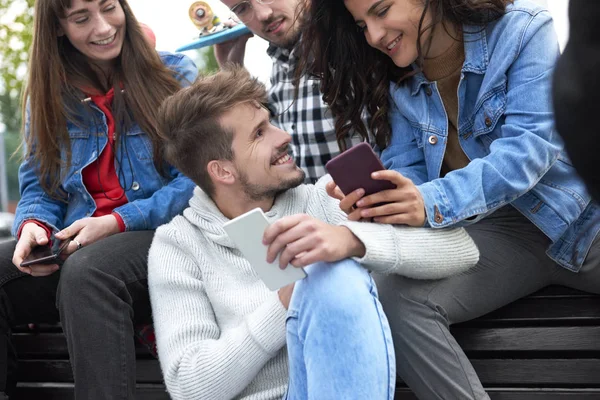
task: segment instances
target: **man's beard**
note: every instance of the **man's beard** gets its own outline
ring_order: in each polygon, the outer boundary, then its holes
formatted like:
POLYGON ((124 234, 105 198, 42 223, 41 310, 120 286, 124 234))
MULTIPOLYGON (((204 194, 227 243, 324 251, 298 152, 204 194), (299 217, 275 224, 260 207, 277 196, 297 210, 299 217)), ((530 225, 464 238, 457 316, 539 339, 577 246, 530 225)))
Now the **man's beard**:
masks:
POLYGON ((261 201, 267 199, 274 199, 280 194, 290 189, 292 189, 304 183, 305 175, 304 171, 300 170, 298 175, 294 177, 280 182, 274 186, 270 186, 259 184, 255 184, 250 182, 247 174, 242 169, 238 169, 238 177, 243 190, 249 200, 256 201, 261 201))
MULTIPOLYGON (((296 46, 300 38, 300 30, 299 26, 301 21, 296 21, 296 23, 292 25, 281 40, 273 41, 273 38, 269 38, 271 44, 275 45, 276 47, 283 48, 291 50, 296 46)), ((265 22, 264 21, 263 27, 263 31, 265 31, 267 26, 273 22, 280 18, 279 16, 277 17, 273 17, 265 22)))

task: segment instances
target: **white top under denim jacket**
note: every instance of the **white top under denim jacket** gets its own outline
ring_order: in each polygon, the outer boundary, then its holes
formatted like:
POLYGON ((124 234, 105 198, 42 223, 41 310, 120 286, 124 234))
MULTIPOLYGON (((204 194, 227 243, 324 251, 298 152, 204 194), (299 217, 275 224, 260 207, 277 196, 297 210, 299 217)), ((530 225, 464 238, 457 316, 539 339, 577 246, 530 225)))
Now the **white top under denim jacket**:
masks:
MULTIPOLYGON (((51 198, 40 186, 38 176, 35 172, 36 162, 32 157, 26 157, 19 170, 19 178, 21 199, 17 207, 13 228, 14 236, 18 232, 23 222, 32 219, 42 222, 54 231, 60 230, 77 220, 93 215, 96 209, 95 201, 84 186, 81 171, 87 166, 96 161, 108 142, 106 115, 92 102, 89 107, 82 104, 75 105, 80 111, 78 125, 68 120, 67 125, 72 155, 70 168, 65 173, 61 187, 68 197, 66 202, 51 198)), ((115 158, 121 160, 120 165, 125 182, 121 181, 122 187, 127 189, 125 193, 129 202, 113 210, 121 216, 127 231, 153 229, 170 220, 185 208, 195 186, 192 181, 170 165, 166 171, 166 176, 161 175, 154 166, 152 144, 146 133, 135 122, 126 132, 118 132, 119 135, 126 135, 123 146, 117 146, 115 158)), ((193 62, 185 55, 160 52, 161 58, 166 67, 171 69, 182 86, 187 86, 193 82, 197 74, 197 69, 193 62)), ((25 127, 25 135, 29 134, 29 114, 28 112, 25 127)), ((66 151, 62 148, 63 160, 66 160, 66 151)))
MULTIPOLYGON (((189 207, 179 216, 157 230, 149 254, 149 286, 159 358, 168 391, 174 400, 212 399, 281 399, 287 387, 288 375, 285 320, 286 312, 276 293, 269 291, 229 238, 221 226, 228 220, 205 193, 196 188, 189 207)), ((415 278, 436 279, 464 271, 478 262, 478 250, 464 229, 447 229, 437 230, 361 222, 348 222, 337 201, 326 195, 325 186, 331 178, 327 175, 314 185, 303 185, 279 195, 271 210, 265 214, 271 222, 284 216, 305 213, 332 224, 346 226, 365 244, 366 256, 356 260, 372 271, 400 274, 415 278)))
POLYGON ((390 146, 381 154, 384 165, 400 172, 414 181, 423 197, 426 208, 428 225, 435 228, 472 224, 509 202, 551 239, 552 243, 546 253, 565 268, 578 272, 599 229, 600 208, 592 200, 563 150, 563 145, 554 128, 551 92, 551 78, 559 50, 550 14, 534 3, 518 0, 508 6, 504 16, 484 27, 463 26, 465 57, 458 89, 459 112, 458 119, 459 144, 471 161, 466 167, 451 172, 439 179, 448 134, 448 119, 435 82, 428 82, 422 73, 398 85, 391 83, 392 108, 390 118, 393 133, 390 146))

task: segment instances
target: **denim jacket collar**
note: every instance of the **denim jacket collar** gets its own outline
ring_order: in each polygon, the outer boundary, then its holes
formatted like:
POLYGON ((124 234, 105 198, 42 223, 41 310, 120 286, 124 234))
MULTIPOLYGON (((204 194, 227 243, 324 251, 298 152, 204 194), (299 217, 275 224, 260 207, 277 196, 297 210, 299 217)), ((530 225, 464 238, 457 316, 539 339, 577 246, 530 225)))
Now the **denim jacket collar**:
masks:
POLYGON ((462 72, 469 72, 477 74, 485 74, 487 70, 489 61, 486 32, 484 28, 477 26, 464 25, 463 29, 465 52, 465 61, 463 65, 462 72))
MULTIPOLYGON (((462 68, 462 72, 468 72, 482 75, 486 73, 489 60, 486 34, 484 28, 477 26, 463 25, 465 56, 465 61, 462 68)), ((421 71, 410 80, 411 89, 410 91, 412 96, 416 96, 422 86, 430 83, 421 71)), ((412 66, 417 69, 416 63, 412 66)))

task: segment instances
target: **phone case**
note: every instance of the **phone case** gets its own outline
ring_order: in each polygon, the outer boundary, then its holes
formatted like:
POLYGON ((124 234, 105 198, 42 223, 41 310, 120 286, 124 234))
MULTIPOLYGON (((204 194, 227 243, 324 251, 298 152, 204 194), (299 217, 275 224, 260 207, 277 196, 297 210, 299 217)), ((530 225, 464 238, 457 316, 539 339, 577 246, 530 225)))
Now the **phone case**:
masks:
POLYGON ((262 239, 265 229, 269 226, 269 222, 260 208, 257 208, 239 216, 224 224, 223 228, 244 256, 250 263, 258 275, 268 288, 273 291, 306 277, 306 274, 302 268, 297 268, 291 265, 283 270, 279 268, 279 255, 273 263, 267 263, 267 247, 262 243, 262 239))
POLYGON ((368 143, 363 142, 356 145, 327 162, 326 169, 341 190, 346 195, 357 189, 362 188, 365 190, 365 196, 384 190, 393 189, 397 186, 388 181, 381 181, 372 179, 371 175, 374 171, 385 170, 379 158, 368 143))
POLYGON ((19 266, 23 267, 36 264, 62 264, 62 260, 60 257, 61 252, 66 249, 72 238, 70 238, 63 241, 60 246, 56 253, 53 253, 51 247, 47 245, 43 246, 37 246, 33 248, 31 253, 28 259, 23 261, 19 266))
POLYGON ((54 264, 58 258, 58 254, 53 254, 50 246, 38 246, 33 248, 31 253, 28 259, 24 260, 19 266, 23 267, 36 264, 54 264))

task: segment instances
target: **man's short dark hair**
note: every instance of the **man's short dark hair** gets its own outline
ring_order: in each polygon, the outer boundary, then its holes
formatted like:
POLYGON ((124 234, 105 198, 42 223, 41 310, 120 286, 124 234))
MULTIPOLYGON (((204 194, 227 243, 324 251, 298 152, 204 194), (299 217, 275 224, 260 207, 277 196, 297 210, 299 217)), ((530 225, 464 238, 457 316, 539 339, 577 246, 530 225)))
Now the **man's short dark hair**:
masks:
POLYGON ((208 163, 213 160, 233 160, 234 154, 232 149, 233 133, 222 126, 219 120, 222 115, 239 104, 253 101, 266 104, 267 96, 265 86, 241 67, 229 66, 213 75, 198 78, 191 86, 183 89, 169 97, 163 102, 158 111, 159 130, 164 139, 164 156, 166 160, 190 178, 211 197, 214 193, 214 186, 207 170, 208 163))

